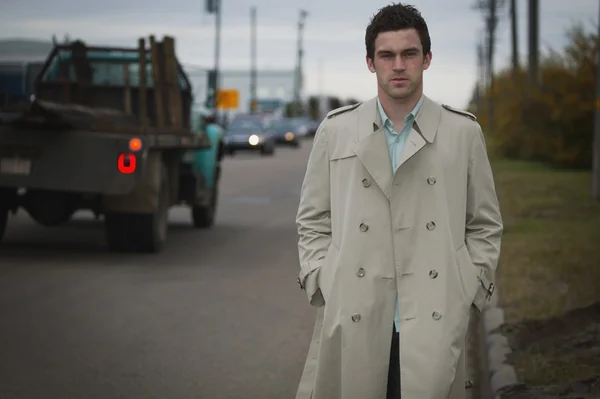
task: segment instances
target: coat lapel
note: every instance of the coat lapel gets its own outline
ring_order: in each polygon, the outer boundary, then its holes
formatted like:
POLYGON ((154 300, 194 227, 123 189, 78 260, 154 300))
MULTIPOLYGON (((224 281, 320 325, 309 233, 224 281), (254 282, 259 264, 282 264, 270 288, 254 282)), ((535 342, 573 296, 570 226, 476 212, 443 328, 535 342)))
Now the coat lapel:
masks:
POLYGON ((407 138, 403 153, 399 165, 401 166, 417 153, 428 143, 433 143, 439 126, 441 115, 441 107, 426 96, 423 98, 423 104, 416 117, 415 122, 407 138))
POLYGON ((387 143, 380 116, 377 108, 376 97, 364 103, 358 110, 358 124, 357 135, 354 140, 354 151, 360 161, 376 183, 384 193, 388 199, 391 199, 392 170, 391 163, 387 149, 387 143))

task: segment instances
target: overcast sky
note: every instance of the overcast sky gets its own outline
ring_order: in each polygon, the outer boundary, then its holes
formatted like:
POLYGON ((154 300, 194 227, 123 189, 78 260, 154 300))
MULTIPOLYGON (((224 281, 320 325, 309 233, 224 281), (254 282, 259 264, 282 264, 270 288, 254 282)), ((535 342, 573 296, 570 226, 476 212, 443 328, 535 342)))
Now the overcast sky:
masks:
MULTIPOLYGON (((305 87, 308 94, 323 92, 364 100, 376 94, 375 77, 368 72, 365 62, 364 30, 371 16, 381 7, 387 5, 388 1, 340 0, 223 0, 221 66, 228 68, 250 68, 250 8, 255 5, 258 10, 258 65, 262 68, 293 68, 295 63, 298 13, 301 6, 309 12, 305 29, 305 87)), ((80 38, 91 44, 99 44, 135 46, 138 37, 153 34, 159 37, 165 34, 175 35, 178 55, 183 63, 210 67, 214 62, 214 16, 204 13, 204 0, 46 0, 0 0, 0 38, 22 37, 48 39, 55 33, 59 39, 67 32, 72 39, 80 38)), ((476 43, 481 39, 482 15, 470 7, 476 0, 422 0, 410 2, 419 8, 428 23, 432 40, 433 62, 425 77, 425 93, 438 101, 461 107, 466 106, 476 79, 476 43)), ((579 20, 592 28, 597 23, 599 0, 541 0, 541 46, 559 48, 564 44, 564 30, 579 20)), ((508 65, 510 51, 509 22, 504 11, 499 25, 496 63, 499 67, 508 65)), ((527 49, 526 24, 527 0, 519 0, 520 51, 524 60, 527 49)))

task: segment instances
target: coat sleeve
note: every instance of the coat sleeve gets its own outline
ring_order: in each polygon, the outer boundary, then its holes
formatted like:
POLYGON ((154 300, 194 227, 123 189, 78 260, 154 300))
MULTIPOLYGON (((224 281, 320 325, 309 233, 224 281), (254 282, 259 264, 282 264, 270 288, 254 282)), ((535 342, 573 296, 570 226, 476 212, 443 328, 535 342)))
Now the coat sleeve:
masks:
POLYGON ((492 172, 486 149, 485 140, 481 129, 477 123, 470 151, 467 192, 466 232, 465 237, 467 248, 473 263, 481 271, 478 278, 480 286, 473 304, 481 311, 487 299, 491 297, 495 288, 494 281, 500 253, 503 225, 492 172))
POLYGON ((301 288, 305 290, 311 305, 319 307, 324 305, 324 300, 319 287, 319 272, 331 242, 330 184, 329 163, 327 137, 325 122, 323 122, 316 132, 305 175, 301 190, 300 201, 296 220, 299 238, 298 244, 300 267, 301 267, 298 279, 301 288))

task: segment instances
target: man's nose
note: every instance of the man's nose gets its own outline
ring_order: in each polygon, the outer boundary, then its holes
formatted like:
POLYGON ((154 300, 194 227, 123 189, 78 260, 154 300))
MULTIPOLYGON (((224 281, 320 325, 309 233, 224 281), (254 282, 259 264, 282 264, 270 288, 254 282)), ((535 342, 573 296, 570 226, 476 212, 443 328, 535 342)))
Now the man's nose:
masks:
POLYGON ((393 68, 393 70, 398 71, 402 71, 406 69, 405 61, 401 55, 397 55, 394 59, 393 68))

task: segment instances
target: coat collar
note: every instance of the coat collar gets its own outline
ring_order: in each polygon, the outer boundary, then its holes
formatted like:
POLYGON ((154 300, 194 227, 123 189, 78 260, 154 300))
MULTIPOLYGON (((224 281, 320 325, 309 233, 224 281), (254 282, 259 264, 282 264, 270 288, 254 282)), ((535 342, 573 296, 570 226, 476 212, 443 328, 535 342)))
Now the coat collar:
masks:
MULTIPOLYGON (((437 132, 441 116, 441 106, 423 94, 422 104, 417 113, 415 120, 415 128, 423 137, 428 143, 433 143, 437 132)), ((361 130, 359 133, 361 140, 366 134, 373 133, 380 129, 383 124, 377 103, 377 96, 365 102, 359 110, 363 115, 359 115, 359 118, 367 122, 370 114, 372 121, 372 127, 369 129, 364 129, 360 126, 361 130)))
MULTIPOLYGON (((382 120, 377 107, 377 96, 363 103, 357 110, 358 124, 357 134, 354 140, 354 151, 368 172, 390 201, 393 178, 393 174, 382 120)), ((423 103, 416 117, 414 126, 407 139, 407 145, 404 152, 400 167, 428 143, 433 143, 439 126, 441 115, 441 106, 424 95, 423 103)))

